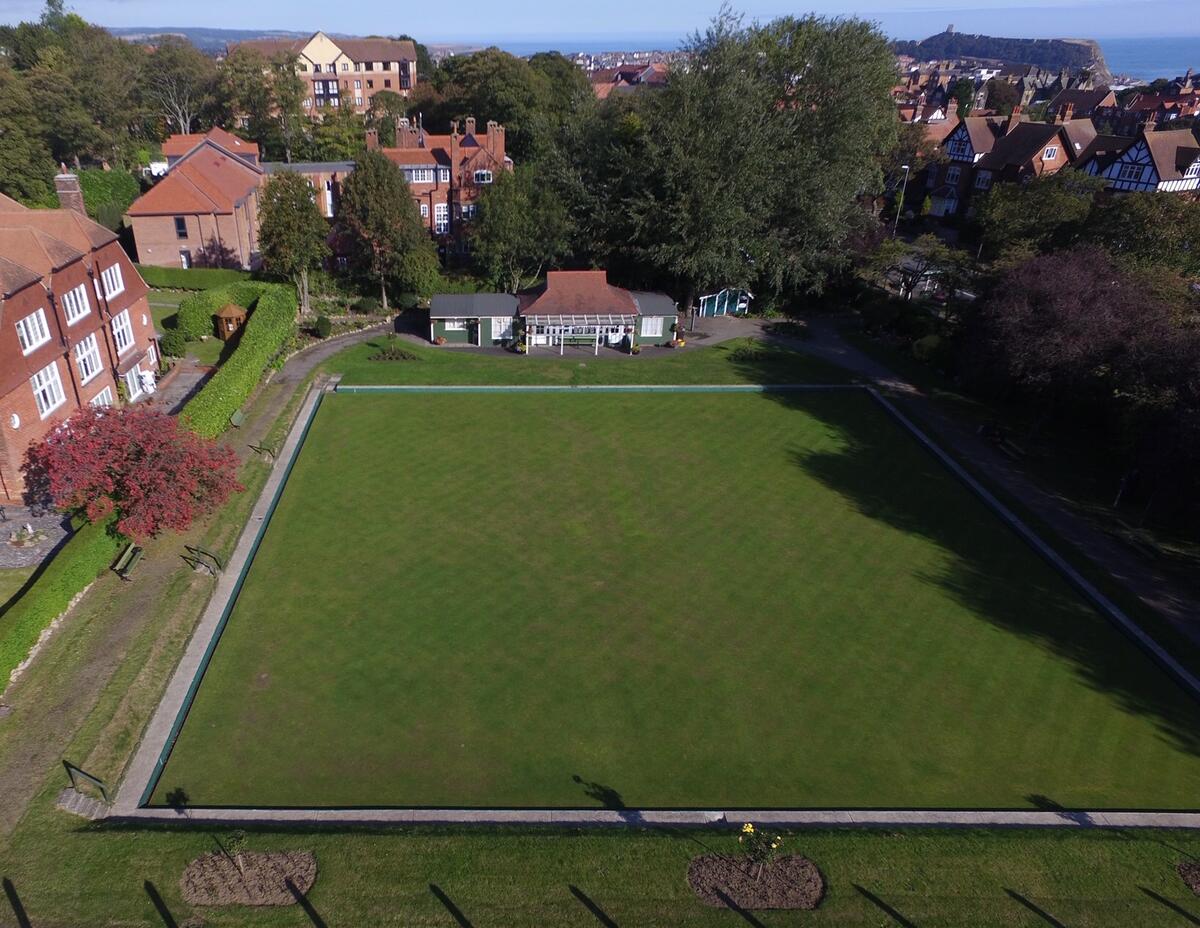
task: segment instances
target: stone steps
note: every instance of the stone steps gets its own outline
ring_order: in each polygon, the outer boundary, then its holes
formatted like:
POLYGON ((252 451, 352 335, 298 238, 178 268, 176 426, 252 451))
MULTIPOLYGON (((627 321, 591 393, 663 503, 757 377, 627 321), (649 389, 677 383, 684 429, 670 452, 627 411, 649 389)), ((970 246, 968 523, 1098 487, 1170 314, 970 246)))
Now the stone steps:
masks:
POLYGON ((99 799, 93 798, 72 788, 68 787, 60 792, 56 801, 56 808, 91 821, 95 821, 106 818, 109 812, 109 806, 99 799))

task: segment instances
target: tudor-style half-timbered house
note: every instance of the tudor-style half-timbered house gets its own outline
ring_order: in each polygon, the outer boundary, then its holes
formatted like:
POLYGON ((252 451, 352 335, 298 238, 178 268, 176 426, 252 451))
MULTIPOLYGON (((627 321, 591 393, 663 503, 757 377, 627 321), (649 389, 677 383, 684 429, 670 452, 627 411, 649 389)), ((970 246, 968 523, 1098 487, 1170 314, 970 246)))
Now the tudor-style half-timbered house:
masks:
POLYGON ((1194 130, 1142 131, 1123 152, 1111 159, 1091 158, 1082 166, 1086 173, 1106 179, 1108 189, 1118 192, 1166 192, 1195 194, 1200 188, 1200 138, 1194 130))
MULTIPOLYGON (((960 214, 963 204, 970 196, 975 176, 974 166, 992 147, 995 141, 1003 132, 1008 121, 1001 117, 964 117, 948 135, 943 145, 948 160, 931 168, 927 180, 931 205, 930 213, 935 216, 952 216, 960 214)), ((1018 114, 1011 119, 1020 119, 1018 114)))

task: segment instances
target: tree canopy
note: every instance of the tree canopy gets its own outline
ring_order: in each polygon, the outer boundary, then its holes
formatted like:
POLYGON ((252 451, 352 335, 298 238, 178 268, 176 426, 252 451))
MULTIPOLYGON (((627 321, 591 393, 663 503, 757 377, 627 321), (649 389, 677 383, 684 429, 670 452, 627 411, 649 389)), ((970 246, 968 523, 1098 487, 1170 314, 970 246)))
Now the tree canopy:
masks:
POLYGON ((320 262, 329 252, 327 241, 328 229, 315 200, 313 188, 303 176, 291 171, 282 171, 271 176, 260 197, 260 223, 259 242, 264 264, 268 271, 292 279, 296 285, 301 310, 306 313, 310 310, 308 280, 309 271, 320 266, 320 262))

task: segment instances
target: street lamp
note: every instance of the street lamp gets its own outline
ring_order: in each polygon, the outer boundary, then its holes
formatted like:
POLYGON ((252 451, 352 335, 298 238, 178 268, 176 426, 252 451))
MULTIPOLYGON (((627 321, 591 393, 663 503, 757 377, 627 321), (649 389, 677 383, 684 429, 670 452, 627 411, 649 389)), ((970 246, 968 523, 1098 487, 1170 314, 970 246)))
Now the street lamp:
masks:
POLYGON ((907 182, 909 176, 910 164, 903 164, 902 167, 905 173, 901 191, 896 210, 893 232, 893 239, 897 234, 899 220, 903 205, 907 182))

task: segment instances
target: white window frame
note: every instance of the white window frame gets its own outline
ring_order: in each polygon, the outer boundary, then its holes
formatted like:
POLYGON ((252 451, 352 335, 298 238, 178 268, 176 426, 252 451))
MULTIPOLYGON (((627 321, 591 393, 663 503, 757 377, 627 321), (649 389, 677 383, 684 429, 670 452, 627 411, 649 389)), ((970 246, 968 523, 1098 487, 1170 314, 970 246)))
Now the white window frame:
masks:
POLYGON ((73 351, 80 376, 80 384, 85 385, 100 374, 103 367, 96 333, 94 332, 76 344, 73 351))
POLYGON ((446 234, 449 230, 449 211, 448 204, 442 203, 434 204, 434 231, 438 234, 446 234))
POLYGON ((507 340, 513 338, 513 329, 514 319, 511 317, 492 317, 492 341, 499 341, 507 340))
POLYGON ((157 365, 158 359, 155 344, 151 341, 147 347, 145 358, 146 363, 152 368, 157 365))
POLYGON ((81 284, 63 295, 62 302, 68 326, 73 325, 88 315, 92 311, 88 297, 86 284, 81 284))
POLYGON ((363 106, 363 98, 359 95, 355 95, 355 105, 359 107, 363 106))
POLYGON ((442 183, 448 183, 450 180, 450 169, 445 167, 440 167, 438 170, 438 180, 442 183))
POLYGON ((107 386, 89 401, 89 405, 95 407, 112 407, 114 400, 111 386, 107 386))
POLYGON ((967 160, 970 155, 970 145, 965 139, 959 138, 951 141, 948 146, 949 155, 953 158, 958 158, 962 160, 967 160))
POLYGON ((56 360, 49 365, 36 373, 30 380, 30 384, 33 391, 40 418, 44 419, 66 402, 66 398, 56 360))
POLYGON ((1043 160, 1051 161, 1057 158, 1058 150, 1058 146, 1048 146, 1044 151, 1043 156, 1043 160))
POLYGON ((1144 165, 1133 163, 1125 163, 1121 165, 1118 174, 1119 180, 1140 182, 1144 176, 1144 165))
POLYGON ((660 315, 653 317, 644 317, 641 319, 640 332, 640 337, 651 338, 659 338, 663 336, 664 320, 660 315))
POLYGON ((355 79, 353 83, 354 90, 359 91, 362 89, 362 83, 361 79, 355 79))
POLYGON ((24 355, 28 355, 50 341, 51 337, 44 308, 39 308, 16 322, 17 335, 24 355))
POLYGON ((472 203, 468 204, 462 204, 460 208, 461 212, 461 218, 464 220, 473 220, 477 215, 477 205, 472 203))
POLYGON ((420 214, 423 219, 427 219, 429 216, 429 205, 426 203, 421 203, 419 206, 420 214))
POLYGON ((474 172, 474 182, 477 184, 491 184, 494 178, 492 171, 485 169, 479 169, 474 172))
POLYGON ((431 168, 417 168, 409 170, 409 183, 434 183, 434 170, 431 168))
POLYGON ((334 202, 333 183, 332 179, 325 180, 325 206, 324 213, 327 218, 332 218, 334 215, 334 202))
POLYGON ((947 184, 957 184, 961 177, 961 168, 956 165, 952 165, 947 168, 945 179, 947 184))
POLYGON ((988 190, 992 184, 992 176, 990 172, 986 171, 980 171, 976 177, 974 188, 981 190, 988 190))
POLYGON ((143 390, 142 387, 140 364, 136 364, 122 376, 125 383, 127 396, 130 401, 135 400, 142 395, 143 390))
POLYGON ((444 319, 444 327, 445 331, 467 331, 467 321, 464 319, 444 319))
POLYGON ((114 264, 104 270, 101 275, 104 285, 104 293, 106 298, 110 300, 124 292, 125 288, 121 266, 118 264, 114 264))
POLYGON ((127 309, 112 318, 112 329, 114 341, 117 347, 119 355, 124 354, 134 346, 134 335, 131 320, 127 309), (125 344, 121 345, 124 339, 125 344))

